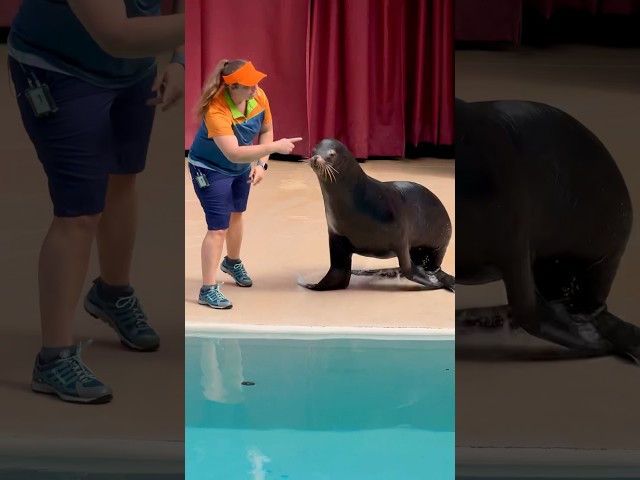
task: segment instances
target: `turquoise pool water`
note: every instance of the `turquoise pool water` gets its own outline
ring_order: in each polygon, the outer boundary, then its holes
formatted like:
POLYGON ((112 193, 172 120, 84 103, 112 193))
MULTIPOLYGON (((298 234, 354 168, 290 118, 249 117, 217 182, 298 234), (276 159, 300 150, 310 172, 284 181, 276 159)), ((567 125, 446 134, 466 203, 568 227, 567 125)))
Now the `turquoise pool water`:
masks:
POLYGON ((219 339, 187 337, 185 369, 186 440, 186 480, 452 480, 455 475, 455 349, 453 340, 426 341, 345 339, 333 340, 219 339))

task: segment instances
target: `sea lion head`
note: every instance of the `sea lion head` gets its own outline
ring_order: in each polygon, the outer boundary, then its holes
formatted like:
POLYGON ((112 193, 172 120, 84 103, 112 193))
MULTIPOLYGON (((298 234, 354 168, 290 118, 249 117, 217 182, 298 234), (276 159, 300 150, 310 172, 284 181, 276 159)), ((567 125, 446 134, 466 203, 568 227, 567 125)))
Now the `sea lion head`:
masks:
POLYGON ((352 169, 354 165, 359 168, 357 162, 345 145, 334 139, 324 139, 314 147, 309 163, 321 182, 337 182, 340 177, 346 175, 352 169))

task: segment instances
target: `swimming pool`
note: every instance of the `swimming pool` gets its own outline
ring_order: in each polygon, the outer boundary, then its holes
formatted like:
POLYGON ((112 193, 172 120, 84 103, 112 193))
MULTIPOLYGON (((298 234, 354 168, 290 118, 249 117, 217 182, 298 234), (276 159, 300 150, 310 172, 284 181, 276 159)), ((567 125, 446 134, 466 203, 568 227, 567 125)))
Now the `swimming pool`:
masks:
POLYGON ((189 335, 186 339, 185 383, 185 442, 186 480, 326 480, 453 479, 455 474, 455 349, 453 340, 383 340, 348 338, 332 339, 216 338, 189 335))

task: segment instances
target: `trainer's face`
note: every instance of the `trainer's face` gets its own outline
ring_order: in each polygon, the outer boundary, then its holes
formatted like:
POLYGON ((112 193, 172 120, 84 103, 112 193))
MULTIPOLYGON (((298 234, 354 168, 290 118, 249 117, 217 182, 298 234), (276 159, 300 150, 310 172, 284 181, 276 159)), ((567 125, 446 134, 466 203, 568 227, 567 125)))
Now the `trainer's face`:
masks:
POLYGON ((242 101, 249 100, 255 97, 257 91, 258 85, 251 86, 247 86, 238 84, 236 90, 238 97, 242 99, 242 101))

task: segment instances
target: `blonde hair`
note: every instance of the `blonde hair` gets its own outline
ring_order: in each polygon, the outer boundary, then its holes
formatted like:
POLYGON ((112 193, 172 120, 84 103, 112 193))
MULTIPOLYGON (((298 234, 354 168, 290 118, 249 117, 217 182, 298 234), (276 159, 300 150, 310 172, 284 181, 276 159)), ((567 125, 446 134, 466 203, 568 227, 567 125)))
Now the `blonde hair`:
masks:
POLYGON ((213 72, 206 81, 204 85, 198 102, 196 108, 196 117, 199 119, 203 118, 206 114, 209 105, 211 101, 225 86, 222 76, 228 75, 234 72, 244 65, 248 60, 240 59, 231 60, 223 59, 218 62, 213 72))

